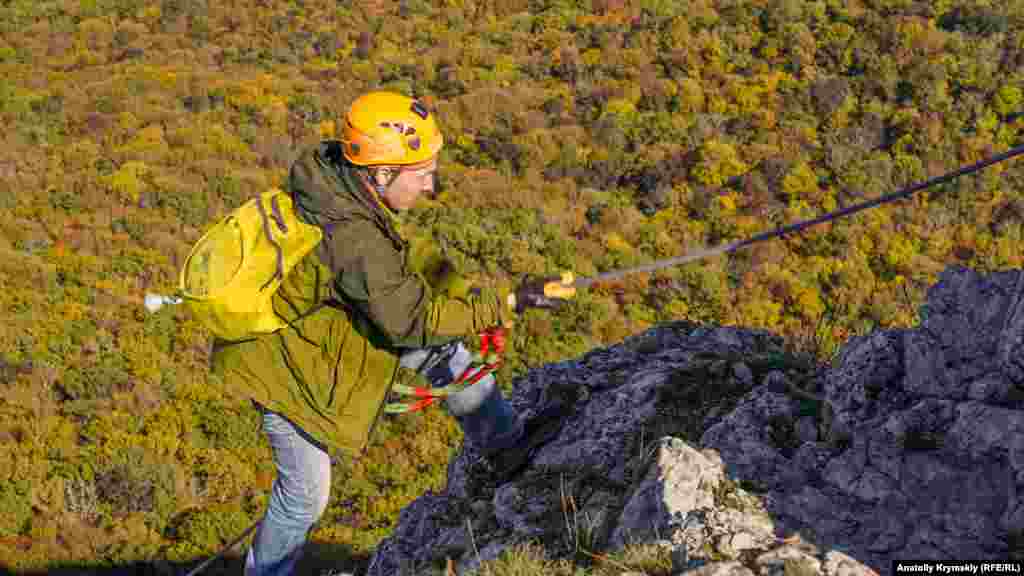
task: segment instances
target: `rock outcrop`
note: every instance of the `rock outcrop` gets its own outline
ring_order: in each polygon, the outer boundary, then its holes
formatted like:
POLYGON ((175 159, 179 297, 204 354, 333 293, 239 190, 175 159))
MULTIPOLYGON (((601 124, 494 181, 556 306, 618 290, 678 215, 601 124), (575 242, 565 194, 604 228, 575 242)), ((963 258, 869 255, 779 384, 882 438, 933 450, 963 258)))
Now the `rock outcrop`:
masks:
POLYGON ((542 543, 550 557, 571 556, 578 538, 591 551, 616 550, 631 542, 651 542, 670 548, 676 572, 691 574, 886 574, 893 558, 1016 558, 1024 549, 1024 409, 1024 272, 1008 271, 985 276, 960 267, 947 269, 929 291, 919 327, 876 331, 847 341, 829 366, 818 367, 783 353, 781 338, 764 331, 673 322, 574 360, 537 368, 517 382, 510 401, 527 415, 554 401, 573 407, 558 438, 538 450, 528 468, 514 479, 496 483, 469 444, 450 462, 446 490, 421 496, 402 511, 397 528, 376 550, 367 575, 419 574, 451 557, 461 575, 512 546, 531 540, 542 543))

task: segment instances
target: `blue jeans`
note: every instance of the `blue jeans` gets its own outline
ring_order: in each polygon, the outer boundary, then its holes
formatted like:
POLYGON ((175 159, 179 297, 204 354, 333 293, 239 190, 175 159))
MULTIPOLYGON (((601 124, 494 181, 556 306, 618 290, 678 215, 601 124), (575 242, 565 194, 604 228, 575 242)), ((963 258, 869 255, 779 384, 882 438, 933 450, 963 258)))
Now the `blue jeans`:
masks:
MULTIPOLYGON (((329 497, 331 478, 331 460, 324 447, 283 415, 259 407, 263 415, 263 427, 272 449, 277 475, 273 483, 268 507, 246 556, 245 576, 283 576, 293 574, 298 563, 309 531, 326 509, 329 497)), ((447 398, 445 404, 448 411, 459 422, 468 443, 485 448, 503 448, 513 446, 521 432, 521 424, 497 387, 493 375, 489 375, 468 388, 447 398)), ((437 348, 441 353, 435 360, 424 366, 422 371, 433 386, 440 387, 449 383, 470 364, 470 354, 461 343, 437 348)), ((430 353, 429 349, 409 351, 401 357, 400 364, 413 369, 421 368, 430 353)))

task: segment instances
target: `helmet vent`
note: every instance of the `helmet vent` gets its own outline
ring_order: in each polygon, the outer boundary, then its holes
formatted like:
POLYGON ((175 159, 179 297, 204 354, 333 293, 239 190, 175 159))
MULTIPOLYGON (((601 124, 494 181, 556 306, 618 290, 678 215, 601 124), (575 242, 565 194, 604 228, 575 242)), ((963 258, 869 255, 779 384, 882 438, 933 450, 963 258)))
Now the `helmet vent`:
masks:
POLYGON ((429 113, 427 109, 421 102, 417 100, 413 100, 411 106, 411 110, 423 119, 427 119, 429 113))
POLYGON ((393 128, 398 134, 408 136, 416 133, 415 127, 400 122, 389 122, 383 121, 379 125, 384 128, 393 128))

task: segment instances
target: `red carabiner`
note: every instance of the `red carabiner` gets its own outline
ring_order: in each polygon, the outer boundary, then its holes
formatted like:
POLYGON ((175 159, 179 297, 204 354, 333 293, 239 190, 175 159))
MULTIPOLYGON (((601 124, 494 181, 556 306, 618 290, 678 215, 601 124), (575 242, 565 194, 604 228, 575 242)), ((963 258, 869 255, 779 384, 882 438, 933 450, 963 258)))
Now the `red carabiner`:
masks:
POLYGON ((490 348, 493 343, 495 353, 500 354, 504 353, 505 343, 505 331, 503 327, 497 326, 483 330, 480 334, 481 344, 480 355, 485 357, 490 348))
POLYGON ((432 396, 423 399, 411 405, 407 412, 413 412, 418 411, 427 407, 434 403, 438 399, 432 396))
POLYGON ((497 326, 490 329, 490 340, 494 345, 494 352, 500 355, 503 354, 505 350, 506 338, 505 328, 497 326))
POLYGON ((481 343, 480 349, 480 353, 481 357, 485 357, 489 349, 490 341, 490 333, 485 330, 479 334, 481 343))

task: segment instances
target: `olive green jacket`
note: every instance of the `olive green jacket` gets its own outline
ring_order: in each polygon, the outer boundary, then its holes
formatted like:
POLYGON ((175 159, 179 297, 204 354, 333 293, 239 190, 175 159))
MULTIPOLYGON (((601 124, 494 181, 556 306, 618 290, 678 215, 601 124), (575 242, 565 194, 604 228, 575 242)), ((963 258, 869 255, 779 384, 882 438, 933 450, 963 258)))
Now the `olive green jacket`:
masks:
POLYGON ((288 274, 272 301, 275 312, 291 325, 274 333, 239 342, 215 341, 211 358, 212 369, 231 393, 241 394, 291 420, 331 451, 353 456, 366 448, 392 383, 399 375, 398 356, 406 349, 439 345, 461 338, 474 338, 479 331, 510 320, 506 301, 510 286, 474 287, 453 271, 450 263, 426 240, 405 240, 400 233, 400 222, 372 191, 363 186, 341 154, 340 142, 327 140, 303 152, 291 169, 289 185, 299 218, 324 229, 324 240, 288 274))

